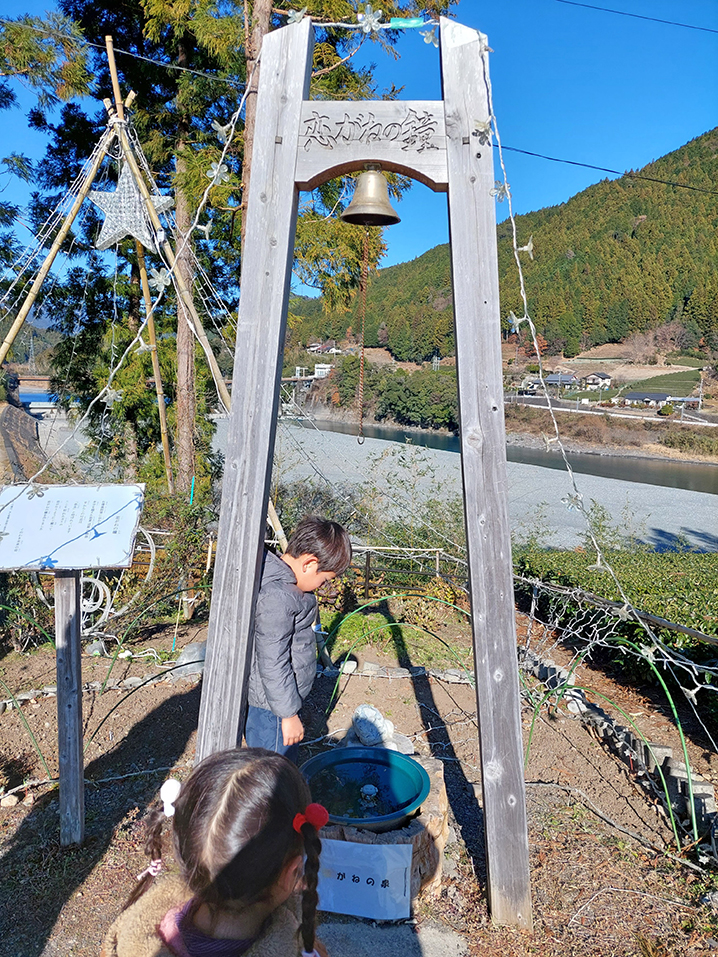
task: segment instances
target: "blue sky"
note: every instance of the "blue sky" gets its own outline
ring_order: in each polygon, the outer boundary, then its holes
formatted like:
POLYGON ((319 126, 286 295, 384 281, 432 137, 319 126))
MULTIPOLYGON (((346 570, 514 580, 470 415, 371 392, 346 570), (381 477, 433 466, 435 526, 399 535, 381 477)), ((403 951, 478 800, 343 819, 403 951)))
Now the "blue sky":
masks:
MULTIPOLYGON (((619 170, 639 168, 718 124, 718 34, 651 22, 546 0, 462 0, 454 8, 458 20, 487 34, 493 51, 490 62, 496 119, 504 145, 619 170)), ((506 163, 516 212, 524 212, 563 202, 607 174, 507 152, 506 163)), ((417 184, 396 207, 403 221, 386 232, 390 250, 382 265, 406 261, 449 239, 445 197, 417 184)), ((406 32, 400 43, 401 58, 394 62, 375 45, 367 44, 364 62, 375 63, 378 86, 401 85, 405 99, 440 99, 439 52, 414 30, 406 32)), ((606 6, 629 13, 692 24, 718 31, 718 2, 710 0, 607 0, 606 6)), ((3 113, 4 152, 17 151, 39 158, 44 150, 44 137, 27 129, 23 110, 3 113)), ((15 17, 22 12, 40 13, 52 6, 47 0, 0 0, 0 11, 15 17)), ((0 182, 2 199, 15 199, 17 186, 0 182)), ((30 106, 33 98, 21 91, 22 106, 30 106)), ((507 214, 505 204, 496 206, 499 218, 507 214)))
MULTIPOLYGON (((718 35, 566 5, 555 0, 461 0, 455 8, 457 20, 487 34, 491 48, 490 66, 495 112, 502 143, 518 148, 618 170, 636 169, 718 125, 718 35)), ((563 202, 607 174, 506 152, 505 158, 515 211, 520 213, 563 202)), ((403 222, 387 231, 390 251, 383 265, 409 260, 448 238, 446 198, 417 184, 408 197, 396 206, 403 222)), ((403 98, 440 98, 439 51, 408 30, 400 45, 401 59, 395 63, 377 52, 375 59, 379 81, 404 84, 403 98)), ((718 4, 713 0, 610 0, 604 6, 638 14, 718 29, 718 4)), ((506 216, 506 203, 497 206, 497 217, 506 216)))

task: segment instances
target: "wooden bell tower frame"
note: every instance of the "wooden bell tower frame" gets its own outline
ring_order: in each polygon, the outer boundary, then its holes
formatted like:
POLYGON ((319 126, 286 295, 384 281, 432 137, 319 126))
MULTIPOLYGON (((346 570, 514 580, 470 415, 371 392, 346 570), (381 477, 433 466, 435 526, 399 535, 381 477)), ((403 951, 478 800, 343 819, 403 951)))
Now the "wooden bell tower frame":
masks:
POLYGON ((443 17, 440 23, 443 101, 308 101, 313 42, 312 22, 307 18, 264 37, 244 250, 231 409, 214 582, 197 743, 197 758, 234 746, 241 737, 251 650, 253 610, 258 587, 271 475, 299 192, 371 163, 407 175, 448 196, 455 321, 461 445, 481 759, 489 905, 494 922, 530 929, 532 924, 509 520, 508 516, 496 233, 492 147, 478 133, 490 118, 485 35, 443 17))

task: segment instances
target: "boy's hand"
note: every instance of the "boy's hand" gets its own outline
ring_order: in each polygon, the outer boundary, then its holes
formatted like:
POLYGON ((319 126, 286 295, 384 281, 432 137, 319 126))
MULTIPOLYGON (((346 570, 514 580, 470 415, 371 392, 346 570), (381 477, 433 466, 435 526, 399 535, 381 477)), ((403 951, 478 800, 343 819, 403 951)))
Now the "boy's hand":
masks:
POLYGON ((285 747, 298 743, 304 738, 304 727, 298 715, 282 719, 281 723, 283 738, 283 743, 285 747))

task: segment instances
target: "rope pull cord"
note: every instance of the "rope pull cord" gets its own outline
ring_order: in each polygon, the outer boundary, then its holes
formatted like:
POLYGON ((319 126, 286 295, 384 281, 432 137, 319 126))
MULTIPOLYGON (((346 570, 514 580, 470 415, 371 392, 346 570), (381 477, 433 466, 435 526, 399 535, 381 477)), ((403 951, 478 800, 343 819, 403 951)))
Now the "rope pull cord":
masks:
POLYGON ((362 266, 360 285, 361 344, 360 353, 360 368, 358 394, 359 404, 359 415, 357 441, 359 445, 363 445, 365 440, 363 432, 363 415, 365 351, 365 329, 369 258, 369 227, 365 225, 362 266))

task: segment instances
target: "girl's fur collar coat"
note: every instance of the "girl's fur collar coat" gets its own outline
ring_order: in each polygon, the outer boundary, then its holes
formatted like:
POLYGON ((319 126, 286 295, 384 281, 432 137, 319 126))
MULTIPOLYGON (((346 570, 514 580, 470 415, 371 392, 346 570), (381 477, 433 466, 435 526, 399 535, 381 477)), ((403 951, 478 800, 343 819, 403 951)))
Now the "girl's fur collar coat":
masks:
MULTIPOLYGON (((190 899, 192 895, 181 879, 173 875, 168 875, 156 883, 112 924, 105 939, 100 957, 182 957, 169 948, 159 935, 157 929, 165 914, 172 908, 190 899)), ((245 953, 245 957, 298 957, 302 950, 299 932, 299 920, 291 908, 292 898, 284 905, 280 906, 271 916, 263 932, 245 953)))

